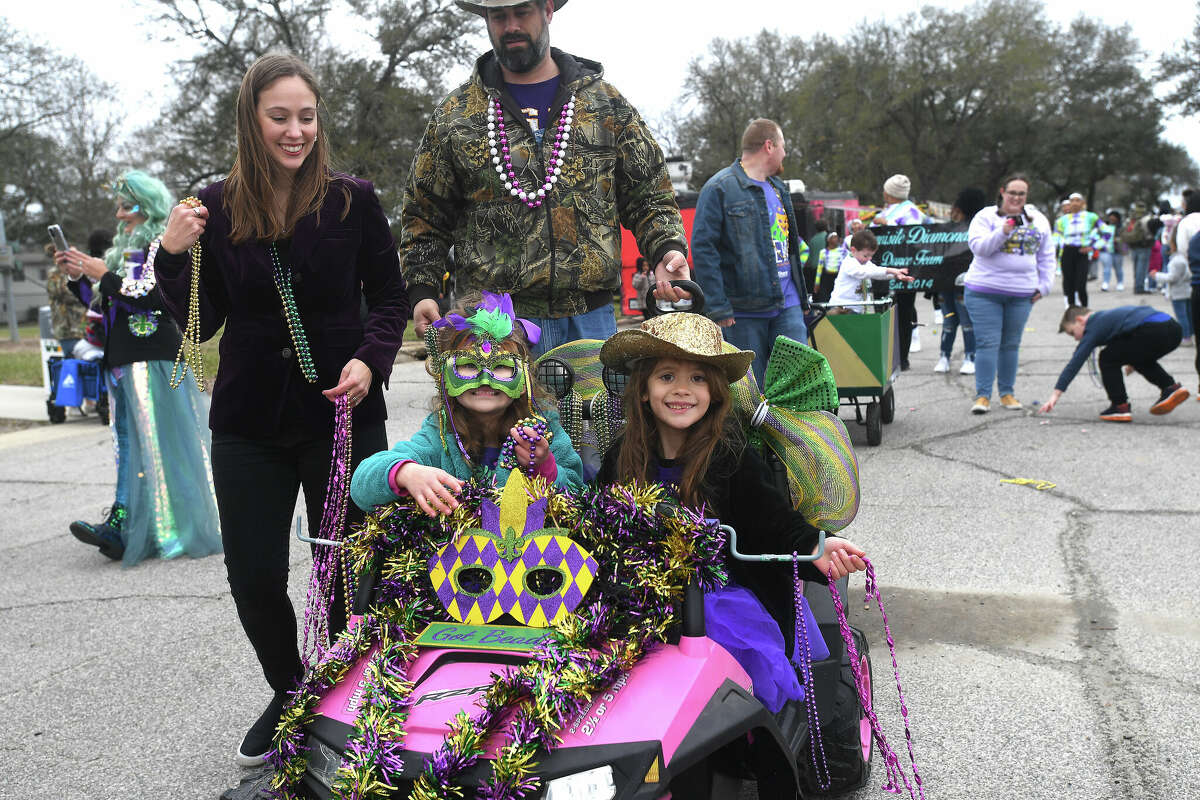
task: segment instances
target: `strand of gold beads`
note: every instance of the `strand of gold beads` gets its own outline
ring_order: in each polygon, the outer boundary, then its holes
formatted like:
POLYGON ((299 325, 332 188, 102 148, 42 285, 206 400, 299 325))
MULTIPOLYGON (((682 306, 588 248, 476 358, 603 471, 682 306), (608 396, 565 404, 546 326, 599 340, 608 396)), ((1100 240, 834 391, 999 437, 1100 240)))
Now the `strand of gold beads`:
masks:
MULTIPOLYGON (((170 388, 178 388, 185 378, 190 367, 198 388, 202 392, 206 390, 206 383, 203 360, 200 344, 199 283, 202 259, 201 241, 197 240, 190 249, 191 265, 191 276, 187 320, 180 347, 175 359, 170 380, 170 388)), ((188 196, 182 200, 180 204, 192 209, 202 206, 202 202, 195 196, 188 196)))

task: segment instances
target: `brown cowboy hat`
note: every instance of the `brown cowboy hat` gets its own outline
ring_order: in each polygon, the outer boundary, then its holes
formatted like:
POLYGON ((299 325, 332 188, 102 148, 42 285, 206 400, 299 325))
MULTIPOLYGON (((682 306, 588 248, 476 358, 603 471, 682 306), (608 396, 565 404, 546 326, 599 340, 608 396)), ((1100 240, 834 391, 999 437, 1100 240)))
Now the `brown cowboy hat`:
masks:
MULTIPOLYGON (((486 15, 487 9, 492 8, 497 8, 514 6, 523 4, 532 0, 473 0, 456 0, 456 4, 463 9, 481 15, 486 15)), ((553 7, 556 12, 569 1, 567 0, 553 0, 553 7)))
POLYGON ((643 358, 670 358, 711 364, 724 372, 729 382, 734 383, 744 377, 755 355, 752 351, 726 350, 719 327, 705 316, 691 313, 671 313, 645 320, 638 328, 619 332, 607 340, 601 349, 600 360, 605 366, 629 373, 634 362, 643 358))

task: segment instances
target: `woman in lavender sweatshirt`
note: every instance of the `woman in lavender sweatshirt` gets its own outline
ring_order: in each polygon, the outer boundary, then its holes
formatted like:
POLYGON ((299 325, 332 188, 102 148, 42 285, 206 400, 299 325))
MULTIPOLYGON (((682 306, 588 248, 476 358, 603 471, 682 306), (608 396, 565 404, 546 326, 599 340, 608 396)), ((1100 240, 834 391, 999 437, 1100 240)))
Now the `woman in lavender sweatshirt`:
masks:
POLYGON ((1022 405, 1013 394, 1021 337, 1033 303, 1050 292, 1055 268, 1055 251, 1049 223, 1041 213, 1026 204, 1030 182, 1024 175, 1012 175, 1003 182, 995 205, 986 207, 977 213, 969 226, 968 244, 975 257, 965 277, 964 299, 974 326, 976 341, 976 399, 971 411, 977 415, 989 412, 993 383, 997 384, 1001 405, 1007 410, 1022 410, 1022 405))

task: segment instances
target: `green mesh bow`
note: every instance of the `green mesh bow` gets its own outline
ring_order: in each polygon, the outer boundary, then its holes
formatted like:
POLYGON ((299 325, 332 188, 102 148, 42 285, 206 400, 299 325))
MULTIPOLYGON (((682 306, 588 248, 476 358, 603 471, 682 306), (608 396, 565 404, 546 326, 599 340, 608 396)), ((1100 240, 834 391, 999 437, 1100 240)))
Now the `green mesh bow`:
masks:
POLYGON ((786 469, 794 505, 813 526, 829 532, 840 531, 852 522, 857 513, 860 497, 858 462, 847 429, 835 414, 839 401, 832 370, 824 356, 815 350, 781 335, 775 341, 766 370, 762 400, 751 416, 751 435, 776 454, 786 469))

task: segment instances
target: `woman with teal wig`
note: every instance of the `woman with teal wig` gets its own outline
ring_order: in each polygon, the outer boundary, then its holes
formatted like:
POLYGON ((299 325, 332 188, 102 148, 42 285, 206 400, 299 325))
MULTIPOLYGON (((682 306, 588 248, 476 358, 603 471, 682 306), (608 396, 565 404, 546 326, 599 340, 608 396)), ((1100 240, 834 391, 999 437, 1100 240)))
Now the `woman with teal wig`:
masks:
POLYGON ((103 523, 75 521, 69 531, 80 541, 99 548, 101 554, 130 566, 148 557, 205 556, 221 551, 220 533, 209 467, 210 435, 206 422, 208 402, 190 381, 174 391, 170 387, 173 361, 182 337, 172 317, 164 312, 152 269, 143 269, 153 242, 161 236, 174 199, 162 182, 139 170, 125 172, 113 184, 118 224, 113 246, 99 259, 72 248, 56 253, 56 261, 69 276, 72 293, 103 316, 105 336, 104 372, 111 399, 117 473, 116 497, 103 523))

